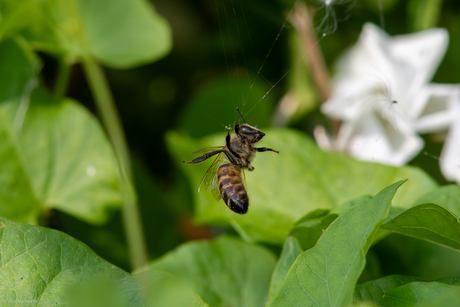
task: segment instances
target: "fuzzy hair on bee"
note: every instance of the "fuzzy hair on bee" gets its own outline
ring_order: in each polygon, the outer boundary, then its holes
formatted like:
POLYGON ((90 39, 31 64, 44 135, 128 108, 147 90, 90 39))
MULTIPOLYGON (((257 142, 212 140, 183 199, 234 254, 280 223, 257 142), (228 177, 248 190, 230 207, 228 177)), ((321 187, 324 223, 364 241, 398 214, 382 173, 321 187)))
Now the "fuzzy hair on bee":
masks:
POLYGON ((247 213, 249 204, 249 198, 242 179, 242 172, 246 169, 250 171, 255 170, 251 163, 257 152, 263 152, 270 151, 278 153, 280 152, 271 148, 261 147, 255 147, 255 144, 263 138, 265 134, 257 128, 247 124, 238 108, 236 108, 244 122, 244 125, 236 122, 234 126, 235 134, 231 134, 229 129, 224 146, 213 147, 202 149, 191 154, 202 154, 191 161, 182 161, 188 164, 197 164, 217 155, 214 161, 208 169, 200 183, 199 190, 203 184, 207 191, 211 191, 214 196, 218 201, 221 198, 230 209, 235 212, 241 214, 247 213))

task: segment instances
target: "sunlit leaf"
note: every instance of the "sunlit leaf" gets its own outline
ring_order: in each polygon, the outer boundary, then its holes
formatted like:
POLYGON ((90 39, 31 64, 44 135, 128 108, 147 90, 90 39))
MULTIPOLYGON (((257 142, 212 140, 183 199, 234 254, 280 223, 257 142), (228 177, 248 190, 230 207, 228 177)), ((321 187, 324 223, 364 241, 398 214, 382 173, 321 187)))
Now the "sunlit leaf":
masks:
POLYGON ((346 306, 351 304, 356 283, 365 265, 365 256, 380 225, 385 219, 396 191, 404 181, 399 181, 383 190, 369 201, 357 204, 342 214, 327 228, 314 247, 300 254, 289 271, 276 299, 272 302, 271 307, 284 306, 346 306))
POLYGON ((33 223, 45 209, 56 208, 89 222, 102 223, 108 218, 108 207, 120 207, 120 194, 118 188, 117 164, 111 147, 98 121, 87 110, 70 100, 52 98, 41 88, 34 90, 37 83, 34 74, 39 61, 16 41, 10 40, 0 44, 0 54, 14 62, 0 61, 0 71, 7 76, 8 91, 0 91, 0 155, 2 159, 0 170, 0 214, 14 220, 33 223))
MULTIPOLYGON (((38 93, 32 97, 30 106, 19 131, 14 129, 10 123, 13 106, 5 105, 0 110, 0 124, 5 132, 3 139, 12 140, 10 143, 0 142, 6 151, 14 153, 16 157, 11 156, 11 160, 3 160, 2 164, 23 171, 32 188, 34 196, 41 204, 41 210, 55 208, 90 222, 101 223, 107 219, 107 207, 119 206, 121 201, 118 186, 118 177, 116 161, 112 149, 97 120, 82 107, 72 101, 54 99, 42 93, 38 93)), ((14 203, 2 203, 1 206, 14 207, 14 203)), ((30 212, 26 213, 36 217, 39 212, 30 212)), ((26 202, 15 204, 21 206, 29 206, 26 202)), ((12 183, 11 189, 18 190, 12 183)))
MULTIPOLYGON (((74 0, 68 1, 51 0, 47 1, 33 1, 41 3, 39 7, 34 3, 33 18, 26 27, 27 17, 21 25, 22 33, 36 48, 63 55, 70 59, 77 59, 93 56, 98 60, 108 66, 116 68, 127 68, 154 61, 162 57, 170 50, 172 41, 169 27, 165 19, 156 12, 151 4, 143 0, 102 0, 98 1, 84 0, 74 0)), ((18 11, 22 3, 9 1, 7 7, 9 11, 18 11)), ((26 1, 29 5, 32 1, 26 1)))
POLYGON ((196 292, 211 306, 264 306, 267 297, 271 274, 275 265, 275 259, 272 253, 264 248, 243 242, 239 240, 227 237, 221 237, 213 241, 191 242, 183 245, 150 264, 149 269, 160 269, 190 280, 196 292))
POLYGON ((130 275, 100 258, 85 245, 61 232, 41 227, 12 222, 4 218, 0 218, 0 278, 2 282, 0 289, 0 297, 7 301, 11 300, 13 305, 20 304, 19 300, 35 302, 36 306, 62 305, 66 302, 65 291, 69 285, 85 283, 96 277, 105 276, 117 281, 124 290, 119 297, 128 301, 137 300, 139 296, 136 285, 130 275))
POLYGON ((1 306, 27 305, 34 306, 117 306, 121 307, 134 306, 166 306, 160 303, 168 302, 168 306, 208 306, 198 295, 194 293, 178 280, 174 279, 168 273, 157 271, 149 271, 148 275, 131 275, 102 259, 84 244, 61 232, 41 227, 17 223, 0 217, 0 277, 2 281, 0 288, 1 306), (182 296, 176 296, 179 291, 182 296))
POLYGON ((280 244, 288 234, 294 224, 299 218, 316 209, 333 209, 346 202, 364 195, 375 195, 384 187, 398 180, 410 179, 395 197, 394 206, 408 208, 415 197, 435 188, 436 184, 432 179, 420 170, 409 166, 396 168, 373 163, 359 162, 341 154, 319 150, 308 137, 301 133, 286 129, 270 129, 264 131, 266 135, 259 146, 264 146, 280 150, 279 154, 271 152, 258 153, 252 164, 256 169, 252 172, 245 171, 250 206, 248 213, 242 217, 229 210, 222 201, 216 202, 211 194, 204 191, 200 194, 196 192, 202 178, 211 162, 205 162, 198 165, 188 165, 181 162, 185 160, 190 161, 193 157, 188 153, 210 146, 223 145, 225 141, 225 134, 205 138, 200 141, 187 138, 176 133, 171 133, 166 137, 175 161, 189 177, 195 203, 195 220, 200 223, 231 224, 244 239, 258 241, 266 241, 280 244))

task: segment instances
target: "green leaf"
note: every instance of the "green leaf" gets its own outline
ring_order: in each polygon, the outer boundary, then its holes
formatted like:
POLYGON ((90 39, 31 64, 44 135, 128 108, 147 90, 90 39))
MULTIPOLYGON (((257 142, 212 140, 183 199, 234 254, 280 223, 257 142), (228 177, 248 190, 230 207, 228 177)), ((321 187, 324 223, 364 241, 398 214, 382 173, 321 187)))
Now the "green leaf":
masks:
POLYGON ((392 289, 406 284, 415 281, 420 281, 421 279, 416 277, 397 275, 393 275, 382 278, 364 283, 356 286, 354 297, 354 303, 363 302, 370 302, 378 306, 380 306, 384 296, 386 292, 392 289))
POLYGON ((192 291, 188 284, 184 281, 166 272, 159 270, 149 270, 142 273, 135 275, 136 279, 142 284, 144 284, 144 291, 146 298, 147 306, 157 307, 155 306, 181 307, 202 307, 209 306, 196 292, 192 291))
POLYGON ((0 156, 2 163, 0 169, 0 214, 17 221, 36 223, 36 219, 45 209, 56 208, 67 212, 86 221, 102 224, 108 217, 107 208, 120 205, 117 166, 112 150, 96 118, 83 108, 72 101, 51 98, 41 89, 33 91, 37 83, 36 76, 39 62, 22 41, 9 39, 0 44, 0 55, 4 61, 0 61, 0 73, 5 76, 6 88, 0 87, 0 156))
POLYGON ((129 274, 100 258, 85 245, 70 237, 58 231, 40 227, 13 222, 0 217, 0 279, 2 283, 0 287, 0 297, 6 301, 29 300, 35 302, 37 306, 63 305, 66 300, 65 292, 68 286, 87 282, 99 276, 105 276, 118 281, 124 290, 119 296, 128 301, 134 301, 138 299, 139 295, 134 281, 129 274))
POLYGON ((158 303, 168 302, 170 306, 208 306, 198 295, 185 287, 184 283, 161 271, 154 271, 134 276, 112 265, 98 256, 84 244, 61 232, 41 227, 17 223, 0 217, 0 278, 2 282, 0 286, 0 301, 2 306, 13 306, 26 304, 36 306, 167 306, 158 303), (177 293, 182 293, 178 298, 177 293))
POLYGON ((319 238, 322 234, 325 229, 338 217, 338 214, 329 214, 329 210, 318 209, 308 213, 302 218, 298 221, 291 231, 290 235, 294 236, 299 242, 303 250, 306 250, 314 246, 319 238))
POLYGON ((269 305, 271 302, 277 295, 282 285, 289 270, 299 254, 300 254, 304 251, 300 246, 296 238, 290 236, 286 238, 283 247, 282 252, 274 270, 272 275, 268 297, 267 305, 269 305))
MULTIPOLYGON (((157 14, 151 4, 143 0, 101 0, 97 1, 85 0, 74 0, 68 1, 50 0, 41 2, 41 7, 34 9, 35 19, 21 32, 36 48, 63 55, 70 59, 77 59, 92 56, 105 65, 115 68, 128 68, 157 60, 167 54, 171 48, 172 41, 170 28, 164 18, 157 14)), ((21 3, 9 2, 8 11, 16 11, 21 3)))
POLYGON ((448 185, 437 188, 423 195, 414 201, 412 207, 420 204, 427 203, 434 203, 450 211, 456 216, 460 216, 460 185, 448 185))
POLYGON ((41 4, 40 1, 28 0, 17 1, 13 0, 2 0, 0 3, 0 13, 1 17, 0 30, 0 41, 8 38, 24 28, 26 28, 33 24, 37 24, 40 20, 36 13, 40 8, 41 4))
POLYGON ((140 292, 143 295, 130 303, 119 294, 127 291, 121 287, 122 283, 118 280, 110 279, 110 276, 104 275, 95 277, 83 284, 76 284, 68 288, 66 292, 66 299, 70 306, 78 307, 83 306, 87 307, 112 306, 120 307, 137 306, 157 306, 180 307, 186 306, 193 307, 204 307, 208 306, 199 295, 192 291, 190 287, 183 281, 166 272, 158 270, 152 270, 148 272, 126 277, 137 282, 137 288, 133 289, 140 292))
MULTIPOLYGON (((61 100, 52 98, 42 93, 38 92, 32 96, 29 108, 22 124, 16 130, 11 119, 15 117, 19 110, 15 104, 4 104, 0 109, 1 148, 0 152, 9 152, 8 159, 2 160, 2 164, 16 172, 5 171, 4 176, 12 177, 17 173, 23 173, 20 177, 14 179, 23 182, 29 182, 35 199, 40 203, 40 211, 51 208, 59 209, 86 221, 94 223, 104 223, 108 217, 107 209, 111 207, 119 207, 121 203, 118 182, 117 164, 111 147, 96 118, 81 106, 70 100, 61 100)), ((1 207, 14 208, 36 218, 40 212, 25 209, 32 204, 19 200, 8 203, 2 203, 1 207)), ((12 183, 6 192, 15 191, 29 193, 24 184, 18 185, 12 183)))
MULTIPOLYGON (((382 300, 386 297, 386 293, 395 288, 397 288, 410 283, 422 281, 427 282, 421 278, 408 276, 396 275, 386 276, 386 277, 367 282, 356 286, 354 298, 354 303, 365 302, 372 303, 378 306, 382 306, 382 300)), ((447 277, 436 280, 435 282, 441 283, 449 285, 459 285, 460 283, 459 281, 460 277, 458 276, 453 276, 451 277, 447 277)), ((431 306, 443 306, 445 305, 437 305, 431 306)))
POLYGON ((449 289, 440 296, 431 297, 424 301, 415 305, 418 307, 430 307, 434 306, 451 307, 457 307, 459 303, 460 299, 460 292, 457 286, 456 288, 450 289, 449 291, 449 289))
POLYGON ((453 215, 447 210, 435 204, 427 203, 409 209, 404 212, 390 221, 381 226, 382 228, 406 235, 433 242, 442 245, 456 249, 460 249, 460 224, 457 217, 453 215))
MULTIPOLYGON (((382 300, 382 306, 395 307, 403 307, 416 306, 417 303, 424 303, 431 300, 439 299, 446 295, 451 295, 452 291, 457 293, 460 291, 460 287, 437 282, 413 282, 387 291, 382 300)), ((437 305, 428 305, 432 307, 437 305)))
POLYGON ((328 227, 315 246, 298 256, 290 270, 278 295, 270 306, 274 307, 281 306, 347 306, 352 303, 353 293, 356 283, 365 265, 365 256, 379 227, 386 217, 397 189, 402 185, 403 181, 399 181, 384 189, 369 201, 357 204, 342 214, 328 227))
POLYGON ((174 251, 167 254, 149 265, 150 269, 160 269, 190 280, 196 292, 208 303, 212 306, 264 306, 267 297, 270 279, 276 261, 272 253, 262 247, 242 242, 242 241, 224 236, 212 241, 193 242, 184 244, 174 251))
POLYGON ((193 157, 188 153, 211 146, 223 145, 225 141, 225 133, 205 138, 200 141, 188 138, 172 132, 167 135, 167 142, 175 161, 189 178, 194 197, 195 209, 195 220, 199 223, 210 223, 218 225, 232 225, 244 239, 252 241, 263 241, 280 244, 288 234, 294 224, 299 218, 316 209, 334 209, 346 202, 364 195, 374 195, 393 182, 404 179, 410 179, 394 199, 394 206, 408 208, 415 198, 435 188, 436 184, 429 176, 419 169, 407 166, 399 168, 357 161, 338 153, 321 151, 310 139, 303 134, 289 129, 269 129, 264 131, 266 135, 260 145, 279 150, 279 155, 272 152, 258 153, 253 162, 254 172, 245 172, 246 186, 250 200, 249 211, 246 215, 241 216, 230 211, 222 201, 216 202, 212 194, 202 190, 202 195, 196 191, 211 161, 195 165, 188 165, 181 162, 185 160, 190 161, 193 157))
POLYGON ((0 88, 0 103, 4 101, 21 100, 28 100, 31 92, 37 84, 37 80, 36 76, 41 65, 39 59, 29 50, 27 45, 21 40, 8 39, 0 43, 0 76, 2 76, 2 85, 0 88))

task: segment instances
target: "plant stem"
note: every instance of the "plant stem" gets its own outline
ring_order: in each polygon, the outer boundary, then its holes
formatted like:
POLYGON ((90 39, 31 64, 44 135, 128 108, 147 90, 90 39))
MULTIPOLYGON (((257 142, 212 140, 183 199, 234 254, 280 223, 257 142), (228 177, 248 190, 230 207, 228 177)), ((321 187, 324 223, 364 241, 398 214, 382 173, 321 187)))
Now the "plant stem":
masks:
POLYGON ((136 194, 134 189, 130 158, 126 141, 122 127, 108 83, 102 68, 92 57, 88 56, 83 61, 83 66, 99 112, 116 155, 118 163, 121 181, 121 189, 123 201, 123 216, 124 226, 130 252, 131 265, 133 269, 139 268, 147 263, 147 251, 138 207, 136 194))
MULTIPOLYGON (((295 10, 295 14, 292 15, 291 22, 302 40, 306 56, 305 58, 311 69, 311 74, 318 91, 320 97, 323 103, 330 98, 329 78, 329 74, 317 40, 312 30, 312 17, 307 7, 303 1, 296 4, 295 10)), ((333 131, 333 135, 337 137, 340 127, 340 122, 333 119, 329 119, 333 131)))
POLYGON ((412 27, 414 31, 420 31, 435 27, 438 22, 443 1, 441 0, 413 0, 408 3, 410 15, 412 23, 412 27))
POLYGON ((59 68, 55 86, 53 91, 55 96, 58 97, 63 97, 67 91, 69 80, 70 78, 71 66, 64 57, 62 57, 59 62, 59 68))
POLYGON ((330 95, 329 84, 329 74, 318 43, 313 32, 311 31, 312 27, 311 20, 307 7, 303 2, 296 3, 295 12, 290 19, 290 21, 298 33, 304 45, 304 51, 307 56, 305 57, 311 70, 311 74, 316 85, 320 97, 323 102, 328 100, 330 95))

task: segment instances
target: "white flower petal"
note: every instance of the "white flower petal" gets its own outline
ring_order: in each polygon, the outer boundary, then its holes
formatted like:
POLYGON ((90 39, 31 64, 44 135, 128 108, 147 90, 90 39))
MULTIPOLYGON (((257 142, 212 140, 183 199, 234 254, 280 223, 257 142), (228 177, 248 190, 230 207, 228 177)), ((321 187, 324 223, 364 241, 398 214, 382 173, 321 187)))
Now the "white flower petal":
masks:
POLYGON ((451 126, 444 144, 441 155, 440 160, 440 167, 443 174, 446 179, 450 180, 455 181, 460 184, 460 108, 456 107, 453 112, 455 114, 456 120, 451 126))
POLYGON ((439 85, 428 85, 445 53, 448 42, 448 32, 443 29, 434 29, 412 34, 391 37, 375 25, 368 23, 363 26, 363 30, 357 43, 339 59, 336 66, 338 73, 332 83, 332 94, 330 99, 322 105, 322 110, 326 115, 344 121, 335 144, 337 148, 360 159, 380 162, 393 165, 401 165, 411 160, 423 147, 423 141, 416 131, 425 132, 438 131, 447 127, 453 120, 451 110, 456 101, 455 94, 457 90, 455 86, 439 85))
POLYGON ((424 88, 422 95, 425 102, 422 109, 418 111, 417 117, 418 119, 414 125, 415 129, 420 133, 437 132, 445 131, 454 120, 458 119, 455 111, 454 110, 460 103, 460 85, 442 84, 430 84, 424 88))
POLYGON ((338 61, 336 66, 338 73, 332 82, 332 94, 331 99, 323 104, 322 109, 324 113, 333 117, 348 120, 359 117, 360 101, 373 92, 382 92, 380 99, 385 98, 389 101, 395 100, 399 102, 403 112, 410 113, 414 96, 418 95, 421 89, 432 77, 447 48, 448 38, 447 30, 441 29, 435 29, 407 35, 403 35, 392 38, 379 28, 371 23, 366 23, 356 45, 347 52, 338 61))
POLYGON ((346 151, 358 159, 370 161, 374 161, 397 166, 402 165, 416 156, 419 151, 423 148, 423 140, 406 124, 400 119, 395 117, 392 124, 388 124, 388 120, 376 113, 373 113, 363 117, 360 121, 349 123, 344 123, 337 141, 337 146, 341 151, 346 151))
POLYGON ((392 40, 392 42, 389 47, 392 57, 407 66, 414 68, 414 73, 411 80, 412 88, 407 90, 416 92, 419 88, 431 80, 446 52, 449 40, 449 36, 447 30, 440 28, 436 29, 432 29, 412 34, 395 36, 392 40))

